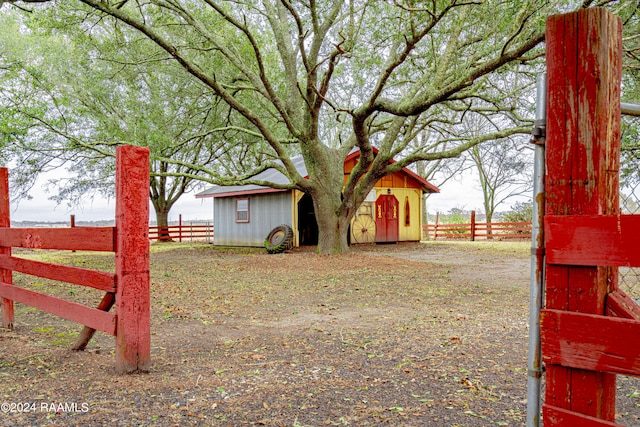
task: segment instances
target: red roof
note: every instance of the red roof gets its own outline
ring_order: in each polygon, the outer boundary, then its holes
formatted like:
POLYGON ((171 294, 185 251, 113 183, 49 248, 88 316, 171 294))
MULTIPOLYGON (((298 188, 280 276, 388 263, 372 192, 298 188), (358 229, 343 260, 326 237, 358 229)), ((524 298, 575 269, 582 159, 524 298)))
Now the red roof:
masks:
MULTIPOLYGON (((401 171, 412 178, 424 187, 423 189, 427 192, 434 193, 438 193, 440 192, 439 188, 432 184, 422 177, 416 173, 406 167, 402 167, 401 171)), ((358 157, 360 154, 360 150, 356 149, 349 154, 345 159, 345 163, 353 159, 358 157)), ((373 146, 373 151, 376 156, 379 150, 373 146)), ((395 163, 395 160, 392 159, 388 162, 395 163)))

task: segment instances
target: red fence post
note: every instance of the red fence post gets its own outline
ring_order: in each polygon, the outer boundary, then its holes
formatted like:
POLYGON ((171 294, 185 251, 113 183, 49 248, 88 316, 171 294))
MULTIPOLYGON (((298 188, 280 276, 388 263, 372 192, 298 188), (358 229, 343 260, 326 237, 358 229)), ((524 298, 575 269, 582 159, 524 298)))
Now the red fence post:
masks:
POLYGON ((476 214, 475 210, 471 210, 470 223, 470 227, 471 241, 475 241, 476 227, 476 214))
POLYGON ((116 361, 116 370, 120 373, 140 371, 148 371, 150 362, 150 295, 148 219, 149 215, 149 149, 144 147, 118 146, 116 153, 116 271, 117 278, 116 309, 117 320, 115 357, 116 361))
MULTIPOLYGON (((71 214, 73 215, 70 215, 70 228, 74 228, 76 226, 75 221, 75 215, 71 214)), ((77 252, 74 250, 72 250, 72 252, 77 252)))
MULTIPOLYGON (((591 8, 568 14, 551 16, 547 22, 547 58, 548 92, 546 152, 545 203, 546 215, 619 214, 618 155, 620 132, 621 24, 619 19, 603 9, 591 8)), ((556 407, 608 421, 615 421, 615 375, 567 368, 557 365, 547 365, 545 409, 545 424, 554 425, 551 414, 556 407)), ((611 269, 600 267, 563 266, 546 264, 546 308, 560 310, 604 315, 605 297, 616 285, 616 278, 611 269)))
MULTIPOLYGON (((8 172, 8 168, 0 168, 0 227, 10 227, 10 204, 9 195, 8 172)), ((14 305, 13 301, 2 297, 2 327, 9 329, 13 329, 14 317, 14 305)), ((0 269, 0 278, 1 282, 10 285, 12 284, 12 271, 7 269, 0 269)), ((0 247, 0 254, 11 256, 11 247, 0 247)))
POLYGON ((434 235, 433 237, 434 241, 437 240, 437 236, 439 221, 439 212, 436 212, 436 215, 434 229, 434 235))

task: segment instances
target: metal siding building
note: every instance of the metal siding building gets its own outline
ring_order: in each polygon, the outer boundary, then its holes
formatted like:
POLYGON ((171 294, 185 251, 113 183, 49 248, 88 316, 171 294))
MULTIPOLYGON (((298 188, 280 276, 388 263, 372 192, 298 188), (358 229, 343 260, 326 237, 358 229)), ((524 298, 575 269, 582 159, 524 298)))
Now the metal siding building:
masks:
POLYGON ((215 229, 214 244, 222 246, 252 246, 259 247, 264 245, 264 241, 270 231, 279 225, 285 224, 293 227, 292 210, 292 200, 291 191, 284 191, 265 194, 242 196, 249 199, 249 222, 236 222, 236 203, 237 197, 225 197, 217 198, 214 205, 215 229))
MULTIPOLYGON (((195 195, 199 198, 214 198, 214 218, 215 224, 214 245, 225 246, 250 246, 261 247, 270 232, 281 224, 289 225, 293 230, 295 246, 317 244, 318 230, 312 201, 310 195, 304 195, 298 190, 283 190, 252 184, 226 187, 215 186, 195 195)), ((412 241, 419 241, 422 236, 422 193, 427 192, 440 192, 437 188, 407 168, 379 179, 371 193, 372 199, 363 203, 352 221, 350 238, 353 243, 366 243, 412 241)), ((280 185, 290 184, 288 178, 275 169, 268 169, 252 177, 257 181, 269 182, 280 185)), ((345 160, 345 178, 358 161, 359 152, 355 149, 345 160)), ((302 155, 291 159, 301 176, 306 177, 307 173, 302 155)))

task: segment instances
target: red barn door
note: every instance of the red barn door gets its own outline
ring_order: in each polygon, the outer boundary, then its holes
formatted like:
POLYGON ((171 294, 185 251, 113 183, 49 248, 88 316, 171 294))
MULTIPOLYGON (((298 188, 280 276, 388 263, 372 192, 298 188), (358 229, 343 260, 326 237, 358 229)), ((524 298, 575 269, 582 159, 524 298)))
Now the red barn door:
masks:
POLYGON ((376 202, 376 242, 397 242, 399 239, 399 203, 397 199, 394 195, 388 194, 386 195, 381 195, 376 202))

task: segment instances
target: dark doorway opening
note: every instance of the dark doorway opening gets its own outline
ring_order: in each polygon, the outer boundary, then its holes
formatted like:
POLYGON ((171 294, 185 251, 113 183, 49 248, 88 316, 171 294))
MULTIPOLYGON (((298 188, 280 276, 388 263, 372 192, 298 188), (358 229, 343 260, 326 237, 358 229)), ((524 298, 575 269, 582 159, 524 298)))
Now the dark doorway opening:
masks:
POLYGON ((318 245, 318 228, 312 199, 310 195, 305 194, 298 203, 298 220, 299 242, 299 246, 310 245, 318 245))

